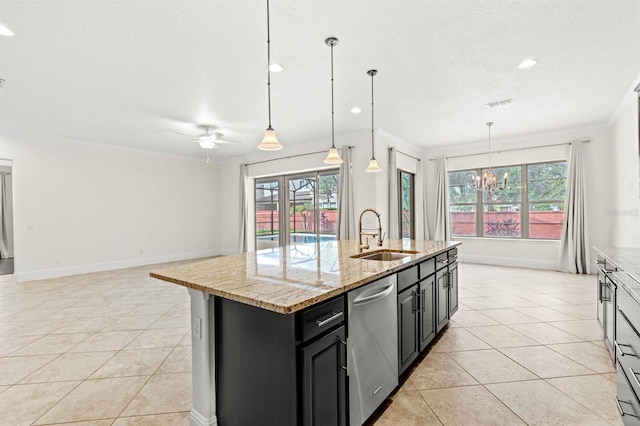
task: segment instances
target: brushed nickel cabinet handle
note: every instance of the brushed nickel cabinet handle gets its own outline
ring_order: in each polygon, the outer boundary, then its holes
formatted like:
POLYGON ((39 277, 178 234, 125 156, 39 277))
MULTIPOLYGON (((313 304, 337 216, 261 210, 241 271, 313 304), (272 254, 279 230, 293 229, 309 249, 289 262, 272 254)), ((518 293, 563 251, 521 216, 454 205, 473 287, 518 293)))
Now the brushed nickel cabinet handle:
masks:
MULTIPOLYGON (((622 351, 621 346, 626 347, 632 347, 631 345, 625 344, 619 344, 617 341, 613 343, 616 349, 619 353, 621 357, 625 356, 629 356, 638 357, 635 353, 626 353, 622 351)), ((640 385, 639 383, 639 387, 640 389, 640 385)))
POLYGON ((343 316, 343 312, 340 312, 336 313, 332 312, 330 317, 325 319, 326 320, 316 320, 316 323, 317 327, 321 327, 343 316))
MULTIPOLYGON (((633 414, 627 413, 624 412, 621 406, 620 402, 621 402, 615 394, 614 396, 617 407, 621 416, 628 416, 638 418, 638 416, 633 414)), ((623 402, 631 405, 632 404, 626 401, 621 401, 623 402)))
POLYGON ((629 367, 629 370, 638 388, 640 388, 640 383, 637 377, 637 373, 633 371, 632 367, 629 367))

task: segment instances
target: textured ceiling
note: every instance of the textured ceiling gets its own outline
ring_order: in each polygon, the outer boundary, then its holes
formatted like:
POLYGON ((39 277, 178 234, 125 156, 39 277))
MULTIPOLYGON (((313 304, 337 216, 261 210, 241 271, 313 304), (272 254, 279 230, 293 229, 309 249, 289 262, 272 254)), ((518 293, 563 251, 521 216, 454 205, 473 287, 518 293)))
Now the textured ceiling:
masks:
MULTIPOLYGON (((605 122, 640 72, 640 0, 467 0, 463 1, 405 0, 271 0, 272 60, 284 65, 285 71, 272 75, 273 126, 284 146, 330 137, 330 49, 323 42, 328 35, 341 39, 335 50, 336 134, 368 129, 370 125, 370 80, 365 71, 377 67, 376 81, 376 127, 423 148, 486 139, 485 121, 494 120, 493 136, 500 138, 605 122), (516 103, 498 110, 487 110, 485 103, 512 97, 516 103), (515 68, 527 56, 538 59, 538 65, 525 71, 515 68), (364 109, 359 116, 348 113, 353 104, 364 109)), ((15 31, 15 38, 0 37, 0 77, 7 81, 0 94, 0 132, 44 135, 127 146, 204 158, 204 151, 173 131, 197 134, 196 124, 207 124, 242 144, 222 146, 211 152, 214 160, 254 153, 267 124, 266 73, 266 2, 255 0, 204 1, 110 0, 0 0, 0 22, 15 31)))

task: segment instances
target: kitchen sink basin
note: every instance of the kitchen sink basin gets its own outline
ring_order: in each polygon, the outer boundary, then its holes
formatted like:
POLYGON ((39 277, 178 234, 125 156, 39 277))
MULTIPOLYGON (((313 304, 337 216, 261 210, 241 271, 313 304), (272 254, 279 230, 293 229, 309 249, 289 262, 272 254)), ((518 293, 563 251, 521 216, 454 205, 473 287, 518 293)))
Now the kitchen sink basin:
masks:
POLYGON ((350 257, 364 260, 387 261, 394 261, 401 260, 419 252, 414 251, 400 250, 395 251, 393 250, 376 250, 378 251, 362 253, 350 257))

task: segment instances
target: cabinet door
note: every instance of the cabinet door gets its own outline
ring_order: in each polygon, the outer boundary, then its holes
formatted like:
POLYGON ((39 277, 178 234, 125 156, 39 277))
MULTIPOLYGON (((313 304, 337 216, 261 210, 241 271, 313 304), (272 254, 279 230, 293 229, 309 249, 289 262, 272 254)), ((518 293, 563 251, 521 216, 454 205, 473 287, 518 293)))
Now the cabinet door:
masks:
POLYGON ((438 333, 448 322, 449 306, 448 297, 449 293, 448 288, 448 269, 444 268, 436 272, 435 278, 437 303, 436 304, 436 329, 438 333))
POLYGON ((449 275, 448 279, 449 297, 449 319, 458 309, 458 263, 457 262, 449 264, 449 275))
POLYGON ((604 310, 605 324, 605 342, 615 360, 614 342, 615 338, 615 308, 616 304, 615 300, 616 286, 607 276, 605 279, 605 288, 606 294, 604 310))
POLYGON ((418 340, 417 295, 418 287, 416 283, 398 295, 398 327, 399 361, 399 374, 402 374, 418 355, 418 340))
POLYGON ((302 395, 303 403, 303 425, 309 426, 328 425, 337 425, 342 426, 346 425, 346 406, 347 402, 346 381, 346 350, 344 325, 332 332, 307 346, 302 349, 303 357, 302 395))
POLYGON ((419 323, 420 325, 419 330, 420 336, 419 347, 420 353, 424 350, 434 338, 436 333, 435 310, 435 275, 433 274, 419 283, 419 288, 420 294, 419 323))

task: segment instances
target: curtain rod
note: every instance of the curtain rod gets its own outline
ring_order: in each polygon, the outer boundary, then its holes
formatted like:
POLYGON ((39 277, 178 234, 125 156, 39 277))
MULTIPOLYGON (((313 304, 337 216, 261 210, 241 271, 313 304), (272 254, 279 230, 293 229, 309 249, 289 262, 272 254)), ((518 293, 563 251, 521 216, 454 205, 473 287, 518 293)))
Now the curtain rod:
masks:
MULTIPOLYGON (((568 142, 564 143, 560 143, 544 145, 531 147, 515 148, 499 150, 492 152, 495 153, 499 153, 506 152, 523 150, 534 149, 549 147, 566 145, 570 145, 574 142, 568 142)), ((446 159, 458 158, 474 156, 485 155, 489 154, 487 151, 482 153, 466 154, 453 156, 443 157, 446 159)), ((434 161, 440 158, 430 158, 429 161, 434 161)), ((579 141, 585 143, 590 143, 590 140, 579 141)))
MULTIPOLYGON (((400 154, 402 154, 413 159, 417 160, 419 163, 421 160, 421 159, 416 157, 403 152, 396 149, 396 152, 400 154)), ((390 150, 394 147, 389 147, 389 151, 390 150)))
MULTIPOLYGON (((248 163, 244 163, 245 166, 249 166, 268 162, 276 161, 280 160, 293 158, 310 155, 313 155, 326 152, 326 150, 322 150, 324 151, 319 151, 307 153, 305 153, 293 155, 271 159, 259 161, 248 163)), ((353 146, 346 146, 350 149, 356 148, 353 146)))

